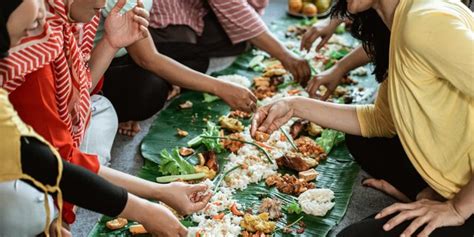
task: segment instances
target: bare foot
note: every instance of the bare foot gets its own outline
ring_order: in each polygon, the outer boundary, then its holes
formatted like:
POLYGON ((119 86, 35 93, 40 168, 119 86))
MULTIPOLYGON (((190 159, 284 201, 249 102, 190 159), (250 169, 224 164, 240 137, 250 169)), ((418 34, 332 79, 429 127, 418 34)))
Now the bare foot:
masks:
POLYGON ((383 192, 389 195, 402 202, 411 202, 411 200, 404 194, 397 189, 392 185, 383 179, 368 178, 364 180, 363 179, 362 185, 364 186, 373 188, 383 192))
POLYGON ((417 194, 416 199, 417 200, 426 199, 443 202, 447 200, 439 194, 430 187, 428 187, 424 189, 419 193, 417 194))
POLYGON ((171 90, 170 91, 168 95, 167 100, 171 100, 173 98, 177 96, 181 93, 181 88, 178 86, 173 85, 171 90))
POLYGON ((130 121, 122 123, 119 124, 119 128, 118 130, 119 134, 132 137, 139 133, 141 130, 141 128, 138 122, 134 121, 130 121))

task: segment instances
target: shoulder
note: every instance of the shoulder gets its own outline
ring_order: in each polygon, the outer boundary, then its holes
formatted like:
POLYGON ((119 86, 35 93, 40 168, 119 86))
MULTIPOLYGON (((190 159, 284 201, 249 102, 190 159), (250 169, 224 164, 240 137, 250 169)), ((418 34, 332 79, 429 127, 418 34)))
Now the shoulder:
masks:
POLYGON ((416 1, 408 10, 403 28, 400 32, 403 34, 403 38, 407 46, 424 47, 429 47, 431 41, 441 42, 447 40, 451 41, 451 42, 456 40, 456 35, 466 33, 472 32, 473 20, 473 13, 468 9, 459 1, 427 1, 416 1))

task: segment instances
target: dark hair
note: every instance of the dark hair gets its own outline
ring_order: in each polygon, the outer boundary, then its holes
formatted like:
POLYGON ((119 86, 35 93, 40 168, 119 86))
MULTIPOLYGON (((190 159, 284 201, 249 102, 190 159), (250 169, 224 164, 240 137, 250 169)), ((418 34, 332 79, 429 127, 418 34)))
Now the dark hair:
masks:
POLYGON ((370 58, 375 67, 373 73, 379 83, 386 79, 388 67, 390 39, 390 31, 375 10, 371 8, 371 9, 356 14, 352 14, 347 11, 347 0, 336 0, 336 3, 331 11, 331 18, 342 18, 351 20, 353 23, 351 29, 351 33, 353 37, 361 41, 364 49, 370 58))

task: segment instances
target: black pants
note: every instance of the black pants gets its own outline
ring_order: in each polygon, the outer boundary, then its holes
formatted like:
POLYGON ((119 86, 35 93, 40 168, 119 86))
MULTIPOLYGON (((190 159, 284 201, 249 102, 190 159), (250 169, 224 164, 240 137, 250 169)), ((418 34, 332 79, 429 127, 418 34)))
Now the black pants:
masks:
POLYGON ((204 18, 204 27, 202 35, 198 36, 192 29, 186 26, 171 26, 161 29, 149 28, 150 32, 156 47, 159 52, 199 72, 207 72, 210 57, 216 57, 235 56, 244 52, 248 46, 246 42, 233 45, 231 41, 222 27, 214 13, 210 10, 208 14, 204 18))
POLYGON ((164 107, 168 94, 171 88, 170 84, 165 80, 146 70, 137 65, 130 56, 126 55, 122 57, 114 59, 105 74, 103 89, 104 96, 110 100, 114 107, 118 116, 119 122, 136 121, 144 120, 152 116, 164 107))
MULTIPOLYGON (((398 137, 390 138, 365 138, 357 136, 346 135, 346 143, 352 155, 359 164, 363 170, 373 177, 379 179, 384 179, 411 199, 415 200, 418 193, 428 186, 418 173, 409 160, 402 146, 398 137)), ((398 237, 408 226, 412 222, 408 221, 401 224, 389 232, 384 231, 382 227, 392 216, 377 220, 374 218, 375 214, 357 223, 351 225, 340 232, 337 237, 389 237, 394 236, 398 237)), ((438 237, 465 237, 472 237, 474 234, 474 218, 470 217, 463 226, 457 227, 446 227, 437 229, 429 236, 438 237)), ((414 236, 423 230, 420 227, 414 236)))

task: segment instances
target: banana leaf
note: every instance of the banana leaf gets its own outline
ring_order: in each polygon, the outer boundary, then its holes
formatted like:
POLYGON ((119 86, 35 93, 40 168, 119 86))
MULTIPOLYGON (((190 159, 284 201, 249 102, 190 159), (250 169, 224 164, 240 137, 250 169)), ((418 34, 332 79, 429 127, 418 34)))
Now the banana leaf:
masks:
MULTIPOLYGON (((203 93, 187 91, 171 102, 167 108, 162 111, 152 125, 148 134, 141 143, 141 154, 145 158, 144 165, 137 176, 152 181, 157 177, 163 175, 159 173, 160 153, 162 149, 171 149, 175 147, 185 146, 189 140, 201 134, 208 120, 217 121, 220 116, 228 113, 231 109, 221 100, 216 100, 209 102, 203 101, 203 93), (178 105, 188 100, 193 101, 193 108, 181 110, 178 105), (186 137, 177 137, 177 127, 186 131, 190 134, 186 137)), ((305 232, 301 234, 292 233, 286 234, 278 230, 273 236, 327 236, 331 229, 341 221, 347 209, 352 193, 352 188, 360 168, 352 159, 344 143, 339 143, 332 148, 327 160, 321 163, 316 169, 320 174, 316 182, 317 188, 328 188, 335 192, 335 206, 323 218, 304 214, 289 214, 283 211, 284 215, 276 225, 281 228, 303 216, 303 221, 306 225, 305 232)), ((293 201, 295 197, 281 193, 274 188, 269 188, 262 183, 250 185, 247 189, 235 193, 234 198, 245 207, 258 208, 261 199, 265 197, 278 197, 285 205, 293 201)), ((260 74, 249 67, 249 63, 256 55, 250 50, 237 58, 231 66, 219 72, 213 74, 213 76, 236 74, 252 78, 260 74)), ((111 231, 106 228, 105 223, 112 218, 103 216, 90 232, 89 237, 122 236, 131 236, 126 228, 119 230, 111 231)), ((285 18, 271 23, 268 28, 281 40, 298 44, 296 39, 286 38, 285 33, 289 25, 302 23, 292 18, 285 18)), ((358 86, 369 88, 375 92, 377 84, 371 75, 360 77, 353 77, 359 82, 358 86)), ((226 162, 225 158, 229 153, 218 154, 220 167, 226 162)), ((186 158, 192 165, 197 163, 197 155, 186 158)), ((181 221, 186 226, 192 226, 196 225, 187 218, 181 221)), ((349 42, 353 43, 354 39, 347 33, 343 34, 349 42)), ((196 153, 203 151, 204 147, 200 146, 196 153)), ((283 173, 293 173, 288 170, 282 170, 283 173)), ((249 121, 243 121, 246 126, 249 121)))

